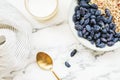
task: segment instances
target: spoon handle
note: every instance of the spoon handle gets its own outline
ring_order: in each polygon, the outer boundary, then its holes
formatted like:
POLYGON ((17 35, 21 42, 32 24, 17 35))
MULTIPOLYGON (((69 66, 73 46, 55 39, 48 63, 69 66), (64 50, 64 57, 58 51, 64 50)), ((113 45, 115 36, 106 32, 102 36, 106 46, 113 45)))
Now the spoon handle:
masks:
POLYGON ((57 80, 61 80, 60 79, 53 70, 52 72, 57 79, 57 80))

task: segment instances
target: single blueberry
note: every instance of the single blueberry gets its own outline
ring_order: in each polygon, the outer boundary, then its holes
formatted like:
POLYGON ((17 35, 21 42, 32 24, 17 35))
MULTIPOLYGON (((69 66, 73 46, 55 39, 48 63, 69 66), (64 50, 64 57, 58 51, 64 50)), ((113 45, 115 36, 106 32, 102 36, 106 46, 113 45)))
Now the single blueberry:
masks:
POLYGON ((111 47, 112 46, 116 43, 112 42, 108 42, 107 45, 111 47))
POLYGON ((99 33, 97 33, 93 36, 96 36, 96 38, 99 38, 101 35, 100 31, 99 33))
POLYGON ((106 17, 105 16, 101 16, 101 20, 105 23, 107 23, 108 22, 106 17))
POLYGON ((89 9, 89 11, 93 16, 95 14, 96 10, 97 9, 89 9))
POLYGON ((76 20, 75 25, 79 25, 79 21, 77 21, 76 20))
POLYGON ((82 32, 83 35, 87 32, 85 28, 84 28, 82 32))
POLYGON ((120 33, 117 33, 118 38, 120 38, 120 33))
POLYGON ((91 15, 90 18, 92 19, 96 19, 96 16, 95 15, 91 15))
POLYGON ((85 20, 83 17, 80 21, 80 23, 82 26, 85 20))
POLYGON ((112 41, 113 35, 112 34, 108 37, 110 38, 107 38, 107 41, 112 41))
POLYGON ((99 25, 98 25, 94 25, 94 31, 97 32, 102 29, 101 28, 99 25))
POLYGON ((84 19, 88 19, 91 15, 90 13, 86 13, 88 14, 84 15, 84 19))
POLYGON ((107 31, 112 34, 115 34, 115 31, 111 30, 107 31))
POLYGON ((95 19, 91 19, 90 23, 93 25, 97 24, 96 23, 96 20, 95 19))
POLYGON ((99 10, 97 10, 95 14, 96 16, 100 16, 101 15, 101 11, 99 10))
POLYGON ((97 23, 98 22, 102 20, 101 16, 97 16, 96 19, 97 23))
POLYGON ((112 22, 109 24, 110 29, 113 29, 116 25, 112 22))
POLYGON ((93 3, 94 4, 89 5, 92 7, 90 8, 98 9, 98 6, 97 5, 93 3))
POLYGON ((105 25, 103 21, 99 21, 98 24, 99 26, 104 27, 104 25, 105 25))
POLYGON ((107 33, 107 32, 106 28, 103 28, 102 31, 102 33, 107 33))
POLYGON ((81 16, 80 15, 80 11, 79 9, 76 13, 76 16, 78 20, 79 20, 81 16))
POLYGON ((84 28, 80 25, 75 25, 75 29, 78 30, 78 31, 83 29, 84 28))
POLYGON ((88 3, 92 0, 84 0, 88 3))
POLYGON ((113 16, 109 16, 107 20, 107 23, 111 23, 113 18, 113 16))
POLYGON ((107 38, 106 34, 102 34, 101 37, 103 38, 107 38))
POLYGON ((97 38, 96 43, 98 46, 101 42, 101 40, 99 39, 98 40, 97 38))
POLYGON ((110 10, 106 8, 105 10, 106 16, 109 16, 107 17, 111 16, 111 14, 110 10))
POLYGON ((88 36, 89 36, 89 32, 86 32, 85 35, 88 36))
POLYGON ((96 43, 92 40, 91 42, 90 40, 91 44, 92 44, 96 43))
POLYGON ((86 30, 90 32, 91 31, 91 27, 92 26, 88 25, 86 26, 86 30))
POLYGON ((80 6, 85 8, 89 8, 90 6, 88 3, 83 0, 81 1, 80 2, 80 6))
POLYGON ((102 48, 104 48, 106 46, 105 43, 99 43, 101 44, 97 45, 97 47, 102 48))
POLYGON ((78 35, 79 37, 83 37, 83 35, 81 31, 78 31, 78 35))
POLYGON ((119 38, 114 38, 113 41, 114 43, 118 42, 119 38))
POLYGON ((80 10, 80 6, 76 6, 75 8, 75 12, 78 12, 76 11, 80 10))
POLYGON ((75 54, 77 53, 77 50, 75 49, 71 52, 70 56, 72 57, 76 55, 75 54))
POLYGON ((83 16, 84 16, 86 12, 84 8, 82 7, 80 7, 80 15, 83 16))
POLYGON ((90 19, 89 18, 85 20, 84 25, 90 24, 89 23, 90 19))
POLYGON ((92 0, 78 0, 80 1, 84 1, 88 3, 92 0))
POLYGON ((66 67, 70 68, 71 67, 70 63, 66 61, 65 64, 66 67))
POLYGON ((93 37, 89 36, 86 38, 90 41, 93 39, 91 38, 93 37))
POLYGON ((101 40, 102 42, 107 43, 107 39, 103 38, 101 38, 101 40))
POLYGON ((90 36, 93 37, 94 37, 95 32, 93 30, 90 32, 90 36))
POLYGON ((73 16, 73 22, 75 23, 77 20, 77 18, 75 14, 73 16))

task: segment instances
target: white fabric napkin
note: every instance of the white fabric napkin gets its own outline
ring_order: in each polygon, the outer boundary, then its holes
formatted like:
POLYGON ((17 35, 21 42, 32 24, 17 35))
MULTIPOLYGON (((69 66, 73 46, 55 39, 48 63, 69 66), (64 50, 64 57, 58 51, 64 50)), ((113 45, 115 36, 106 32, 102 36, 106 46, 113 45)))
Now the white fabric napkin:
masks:
POLYGON ((29 55, 31 48, 30 43, 31 45, 30 38, 32 32, 32 28, 30 24, 25 18, 22 14, 18 13, 20 12, 18 11, 8 3, 4 0, 0 0, 0 25, 1 23, 0 28, 0 36, 4 36, 6 38, 6 42, 4 44, 0 45, 0 80, 1 80, 1 78, 6 76, 6 74, 13 71, 18 70, 22 68, 26 65, 28 57, 29 57, 29 55))

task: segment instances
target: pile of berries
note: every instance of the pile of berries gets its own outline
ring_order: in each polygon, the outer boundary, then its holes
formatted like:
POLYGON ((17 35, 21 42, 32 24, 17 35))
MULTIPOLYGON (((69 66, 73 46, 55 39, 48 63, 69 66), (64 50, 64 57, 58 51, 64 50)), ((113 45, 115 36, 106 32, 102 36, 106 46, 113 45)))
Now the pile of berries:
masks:
POLYGON ((105 14, 103 14, 102 15, 101 10, 99 10, 97 5, 93 3, 94 4, 90 4, 90 0, 78 0, 78 4, 75 8, 75 12, 73 16, 73 21, 75 25, 75 29, 77 30, 78 34, 78 36, 86 39, 90 41, 92 45, 93 44, 97 45, 96 46, 96 47, 101 48, 103 48, 107 46, 111 47, 112 46, 117 42, 120 41, 120 33, 118 33, 114 30, 116 30, 116 26, 114 22, 113 21, 113 16, 112 16, 110 11, 109 9, 105 9, 105 14))

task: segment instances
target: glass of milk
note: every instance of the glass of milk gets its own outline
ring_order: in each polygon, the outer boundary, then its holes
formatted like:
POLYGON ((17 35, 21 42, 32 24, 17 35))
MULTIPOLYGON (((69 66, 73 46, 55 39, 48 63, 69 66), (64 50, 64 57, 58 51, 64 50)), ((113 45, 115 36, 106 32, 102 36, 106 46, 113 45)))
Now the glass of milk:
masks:
POLYGON ((53 18, 53 16, 54 18, 56 14, 58 9, 58 0, 25 0, 25 6, 28 12, 35 18, 40 21, 47 21, 53 18))

